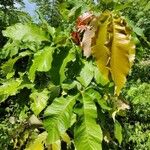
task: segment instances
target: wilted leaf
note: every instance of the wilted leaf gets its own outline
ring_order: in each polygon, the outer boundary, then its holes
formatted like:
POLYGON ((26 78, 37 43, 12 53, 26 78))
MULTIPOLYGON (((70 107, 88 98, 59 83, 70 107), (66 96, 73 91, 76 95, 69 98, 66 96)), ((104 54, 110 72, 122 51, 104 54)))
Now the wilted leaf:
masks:
POLYGON ((83 47, 83 52, 84 56, 89 57, 91 55, 91 51, 92 39, 94 37, 95 33, 95 29, 93 29, 87 28, 84 33, 83 36, 83 38, 81 44, 82 49, 83 47))
POLYGON ((87 26, 90 21, 92 20, 94 15, 90 12, 86 12, 84 13, 77 18, 76 24, 76 28, 79 30, 81 30, 83 26, 84 27, 87 26))
POLYGON ((119 114, 119 111, 123 110, 123 111, 127 109, 130 109, 130 106, 124 102, 118 99, 114 101, 114 103, 115 111, 113 111, 112 116, 112 117, 115 123, 115 117, 118 112, 119 114))
POLYGON ((41 126, 42 125, 42 121, 37 118, 37 115, 36 117, 33 113, 33 116, 32 114, 28 121, 30 125, 37 125, 41 126))
POLYGON ((95 44, 92 48, 92 51, 93 55, 96 59, 97 65, 99 69, 103 75, 106 81, 107 80, 108 80, 109 71, 109 67, 108 67, 110 56, 110 52, 108 48, 106 47, 105 43, 106 43, 108 39, 107 38, 107 27, 109 23, 109 17, 107 13, 105 17, 105 13, 104 16, 105 18, 106 16, 106 20, 100 24, 97 32, 97 36, 95 40, 96 40, 95 44))
POLYGON ((92 47, 93 55, 96 59, 98 67, 106 79, 109 79, 109 74, 111 74, 111 76, 115 84, 115 92, 118 96, 119 95, 121 89, 124 85, 126 81, 126 77, 129 72, 130 69, 134 59, 135 51, 134 53, 135 47, 134 43, 131 40, 131 36, 130 31, 125 22, 125 20, 120 17, 114 16, 116 15, 109 13, 111 12, 105 12, 107 13, 103 13, 100 17, 100 23, 98 31, 98 35, 95 41, 96 41, 94 46, 92 47))
POLYGON ((118 19, 113 18, 113 38, 111 50, 110 68, 111 73, 113 81, 114 81, 116 86, 115 91, 118 96, 119 94, 121 89, 124 85, 126 81, 126 77, 128 74, 131 67, 131 65, 134 59, 134 52, 135 46, 132 42, 130 36, 131 36, 129 32, 128 34, 127 28, 123 23, 124 20, 120 19, 122 18, 116 18, 118 19))
POLYGON ((82 101, 83 101, 82 114, 79 118, 80 118, 77 122, 75 126, 74 135, 75 133, 75 146, 77 150, 85 150, 83 149, 90 150, 100 150, 102 149, 101 145, 102 139, 102 132, 100 127, 96 122, 97 116, 97 112, 96 107, 94 103, 92 93, 87 91, 86 91, 81 95, 83 96, 82 101))

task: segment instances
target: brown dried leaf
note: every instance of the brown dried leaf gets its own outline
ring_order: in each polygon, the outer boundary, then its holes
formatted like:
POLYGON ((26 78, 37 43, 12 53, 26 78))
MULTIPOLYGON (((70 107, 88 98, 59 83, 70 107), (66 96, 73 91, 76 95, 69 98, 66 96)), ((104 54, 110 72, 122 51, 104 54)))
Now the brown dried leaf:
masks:
POLYGON ((95 34, 95 30, 93 29, 87 28, 85 32, 84 33, 83 38, 81 44, 82 49, 83 47, 83 53, 85 57, 86 55, 87 59, 91 54, 91 50, 92 38, 93 38, 95 34))

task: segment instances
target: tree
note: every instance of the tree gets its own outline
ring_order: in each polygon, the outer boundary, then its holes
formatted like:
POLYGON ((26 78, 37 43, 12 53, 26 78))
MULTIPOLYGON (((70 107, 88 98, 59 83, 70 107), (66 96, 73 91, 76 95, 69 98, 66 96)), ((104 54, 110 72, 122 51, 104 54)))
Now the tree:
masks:
POLYGON ((1 42, 0 47, 2 47, 4 45, 7 40, 7 39, 3 37, 2 33, 2 29, 3 30, 8 26, 12 25, 18 22, 26 22, 32 19, 31 18, 27 13, 26 13, 22 11, 17 9, 15 6, 16 3, 20 4, 23 8, 24 6, 24 4, 22 0, 1 0, 0 3, 0 16, 1 14, 0 23, 0 44, 1 42))

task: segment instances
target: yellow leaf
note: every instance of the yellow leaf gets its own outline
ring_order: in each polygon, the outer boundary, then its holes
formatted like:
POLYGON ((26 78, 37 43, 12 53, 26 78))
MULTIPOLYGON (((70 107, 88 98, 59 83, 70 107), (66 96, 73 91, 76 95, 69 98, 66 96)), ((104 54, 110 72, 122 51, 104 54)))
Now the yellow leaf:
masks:
POLYGON ((71 142, 69 135, 66 133, 65 133, 61 135, 62 140, 66 142, 68 144, 72 143, 71 142))
POLYGON ((44 133, 39 134, 37 138, 38 139, 36 139, 28 146, 29 147, 24 150, 44 150, 44 143, 46 140, 47 136, 47 132, 42 132, 44 133))
POLYGON ((106 79, 108 80, 109 70, 108 65, 109 61, 110 53, 109 49, 105 46, 105 44, 107 40, 107 28, 109 21, 109 16, 106 14, 105 14, 101 17, 106 17, 106 20, 102 23, 100 23, 97 33, 96 41, 94 46, 92 47, 92 51, 93 55, 96 59, 97 65, 99 69, 106 79))
POLYGON ((135 46, 133 42, 131 40, 131 36, 130 31, 125 22, 125 20, 109 12, 104 12, 99 18, 99 27, 97 32, 97 36, 95 40, 95 42, 92 48, 92 53, 95 58, 99 69, 106 79, 109 79, 109 75, 111 75, 111 77, 115 84, 115 94, 119 95, 121 90, 124 85, 126 81, 126 77, 128 74, 133 62, 135 55, 135 46))
POLYGON ((129 34, 127 30, 126 31, 126 27, 124 24, 124 20, 121 18, 114 18, 112 15, 112 44, 110 48, 111 53, 110 66, 111 75, 114 82, 116 86, 115 88, 115 92, 118 96, 119 94, 121 89, 124 85, 126 81, 126 77, 128 74, 131 67, 132 63, 134 59, 134 51, 135 47, 131 40, 130 32, 129 34))
POLYGON ((56 142, 52 144, 52 150, 61 150, 61 142, 62 141, 58 140, 56 142))

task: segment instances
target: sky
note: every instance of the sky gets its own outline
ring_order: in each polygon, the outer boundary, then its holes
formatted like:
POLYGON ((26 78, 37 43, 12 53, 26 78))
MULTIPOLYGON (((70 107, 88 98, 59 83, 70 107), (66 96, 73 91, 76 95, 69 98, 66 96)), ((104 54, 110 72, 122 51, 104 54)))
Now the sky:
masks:
MULTIPOLYGON (((31 0, 23 0, 24 4, 25 4, 25 8, 21 9, 26 12, 28 12, 33 18, 35 16, 36 4, 34 3, 28 2, 31 0)), ((22 8, 20 7, 22 6, 17 3, 15 3, 15 7, 20 8, 22 8)))
POLYGON ((23 10, 27 11, 31 16, 34 16, 35 15, 36 5, 35 3, 31 3, 27 0, 23 0, 23 1, 25 4, 25 8, 23 10))

